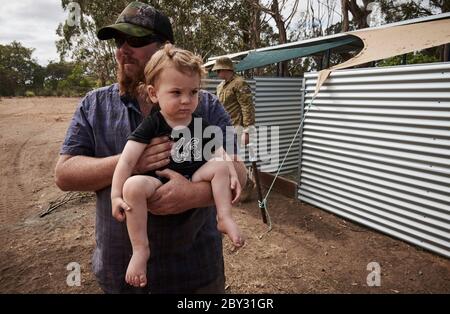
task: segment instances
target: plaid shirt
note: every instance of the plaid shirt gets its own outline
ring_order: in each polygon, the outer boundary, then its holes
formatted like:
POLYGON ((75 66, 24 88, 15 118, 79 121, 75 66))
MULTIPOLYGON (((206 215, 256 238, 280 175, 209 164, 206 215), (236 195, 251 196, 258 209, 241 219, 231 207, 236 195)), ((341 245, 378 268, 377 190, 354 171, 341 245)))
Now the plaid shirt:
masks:
MULTIPOLYGON (((149 213, 148 231, 151 254, 148 265, 148 287, 151 293, 190 293, 222 276, 223 272, 222 238, 216 227, 216 211, 214 207, 206 208, 192 209, 178 215, 156 216, 149 213)), ((80 103, 69 126, 60 154, 105 157, 120 154, 126 143, 128 135, 139 125, 143 118, 138 105, 135 101, 119 96, 118 84, 91 91, 80 103)), ((110 195, 111 187, 96 191, 97 198, 96 211, 96 247, 92 258, 94 272, 103 290, 109 293, 118 293, 130 291, 124 277, 132 252, 126 225, 115 220, 112 216, 110 195)), ((199 105, 196 112, 211 124, 218 125, 224 132, 226 126, 231 125, 231 120, 214 95, 201 90, 199 105)), ((237 147, 233 141, 235 153, 237 147)))

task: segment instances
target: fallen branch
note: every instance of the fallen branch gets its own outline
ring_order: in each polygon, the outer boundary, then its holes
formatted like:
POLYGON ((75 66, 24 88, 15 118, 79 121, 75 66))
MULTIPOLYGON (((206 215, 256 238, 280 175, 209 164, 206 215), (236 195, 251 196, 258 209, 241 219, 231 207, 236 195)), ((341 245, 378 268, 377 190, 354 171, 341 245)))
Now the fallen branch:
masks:
POLYGON ((71 191, 59 196, 58 198, 50 202, 46 210, 39 215, 41 218, 49 214, 55 210, 56 209, 69 202, 76 200, 82 200, 85 198, 91 198, 92 194, 91 193, 81 192, 75 192, 71 191))

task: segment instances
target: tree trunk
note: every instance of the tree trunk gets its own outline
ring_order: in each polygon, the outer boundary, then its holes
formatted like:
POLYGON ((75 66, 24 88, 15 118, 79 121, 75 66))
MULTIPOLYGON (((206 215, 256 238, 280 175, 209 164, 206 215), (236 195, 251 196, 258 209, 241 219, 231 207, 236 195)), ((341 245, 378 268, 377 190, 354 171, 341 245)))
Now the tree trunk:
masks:
MULTIPOLYGON (((272 17, 274 18, 276 25, 278 30, 279 44, 283 44, 287 43, 287 35, 285 23, 284 24, 283 18, 280 11, 279 10, 279 5, 278 0, 273 0, 271 6, 272 17)), ((288 63, 287 61, 283 61, 278 64, 277 69, 277 76, 279 76, 283 77, 288 76, 288 63)))
POLYGON ((448 62, 450 58, 450 44, 445 44, 444 47, 443 52, 443 56, 442 61, 444 62, 448 62))
MULTIPOLYGON (((250 41, 251 49, 257 49, 261 47, 261 40, 260 36, 261 32, 261 8, 258 6, 253 6, 252 13, 251 12, 250 34, 250 41)), ((260 76, 261 74, 261 69, 257 68, 255 69, 254 70, 254 76, 260 76)))
POLYGON ((358 5, 356 0, 347 0, 346 3, 348 10, 352 13, 353 17, 353 20, 356 25, 357 30, 358 29, 367 28, 368 26, 367 18, 371 11, 368 11, 367 8, 368 4, 373 1, 367 0, 363 0, 363 8, 358 5))
POLYGON ((341 10, 343 18, 342 23, 342 32, 348 32, 349 30, 349 18, 348 11, 347 0, 341 0, 341 10))

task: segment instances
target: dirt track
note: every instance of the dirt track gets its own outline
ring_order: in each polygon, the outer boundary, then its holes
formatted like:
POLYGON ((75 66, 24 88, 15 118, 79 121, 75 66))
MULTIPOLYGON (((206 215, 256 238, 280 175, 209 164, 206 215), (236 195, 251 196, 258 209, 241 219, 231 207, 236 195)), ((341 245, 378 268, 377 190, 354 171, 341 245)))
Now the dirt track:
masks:
MULTIPOLYGON (((444 258, 341 219, 318 209, 273 193, 269 200, 269 208, 274 226, 273 231, 260 240, 258 236, 267 228, 262 224, 256 202, 247 203, 235 209, 235 216, 248 238, 246 246, 236 254, 228 251, 229 244, 226 239, 224 249, 228 291, 234 293, 450 293, 450 260, 444 258), (378 262, 381 267, 381 287, 368 287, 366 281, 369 272, 366 268, 369 262, 378 262)), ((45 210, 51 201, 64 194, 54 184, 53 170, 58 156, 59 149, 78 99, 50 98, 26 98, 20 99, 0 99, 0 176, 0 238, 2 242, 0 249, 0 293, 101 293, 91 272, 90 258, 94 243, 94 202, 92 198, 76 200, 58 208, 47 216, 40 218, 39 214, 45 210), (72 262, 77 262, 81 267, 81 286, 70 287, 65 283, 70 271, 65 268, 72 262)))

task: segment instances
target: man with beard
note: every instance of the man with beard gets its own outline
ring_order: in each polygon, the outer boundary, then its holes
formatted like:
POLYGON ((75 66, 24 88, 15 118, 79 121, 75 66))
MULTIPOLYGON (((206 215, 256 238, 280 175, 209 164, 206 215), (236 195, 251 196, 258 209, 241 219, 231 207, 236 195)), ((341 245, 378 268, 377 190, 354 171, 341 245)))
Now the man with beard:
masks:
MULTIPOLYGON (((89 92, 78 106, 67 132, 55 170, 56 185, 63 190, 95 191, 97 196, 96 213, 96 247, 92 258, 93 270, 102 289, 108 293, 223 293, 225 280, 221 236, 216 227, 216 214, 210 184, 206 182, 191 183, 181 175, 168 169, 156 172, 159 176, 167 178, 168 182, 160 187, 148 202, 149 211, 148 232, 150 247, 153 252, 147 267, 148 285, 143 288, 130 287, 125 281, 125 274, 132 252, 125 223, 116 221, 112 216, 111 201, 111 184, 113 173, 128 136, 154 108, 142 91, 143 71, 148 59, 166 42, 174 42, 172 27, 168 18, 150 5, 132 1, 119 16, 115 24, 104 27, 97 32, 100 40, 114 39, 117 47, 115 55, 118 66, 118 83, 89 92)), ((168 165, 172 142, 167 138, 155 138, 147 147, 134 170, 135 174, 145 173, 168 165)), ((225 134, 225 127, 231 125, 230 119, 216 97, 205 91, 200 91, 197 113, 211 124, 220 126, 225 134)), ((245 185, 245 167, 241 161, 234 161, 241 185, 245 185)))

